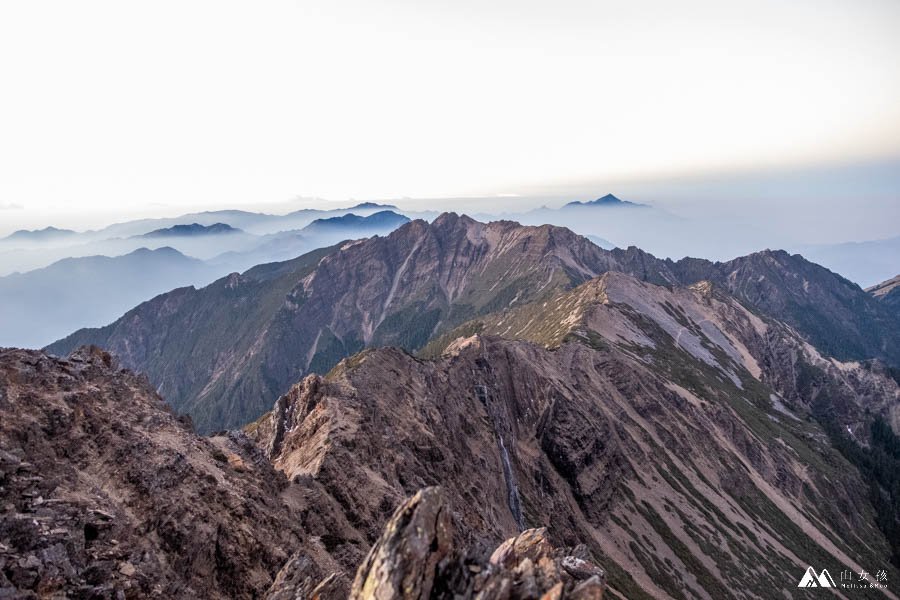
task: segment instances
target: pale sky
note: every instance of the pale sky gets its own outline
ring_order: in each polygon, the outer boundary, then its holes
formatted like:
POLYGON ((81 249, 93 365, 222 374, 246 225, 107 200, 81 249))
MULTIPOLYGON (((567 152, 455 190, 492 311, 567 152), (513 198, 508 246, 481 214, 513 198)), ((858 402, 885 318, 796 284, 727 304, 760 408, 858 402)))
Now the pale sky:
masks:
MULTIPOLYGON (((78 225, 83 222, 207 208, 279 206, 297 196, 316 196, 336 202, 377 198, 523 195, 608 180, 652 183, 735 172, 881 163, 900 158, 900 3, 895 0, 785 0, 492 1, 185 1, 125 2, 14 0, 0 3, 0 231, 24 224, 78 225)), ((788 187, 784 197, 810 200, 807 187, 788 187)), ((889 189, 884 199, 877 207, 900 203, 900 189, 889 189)))

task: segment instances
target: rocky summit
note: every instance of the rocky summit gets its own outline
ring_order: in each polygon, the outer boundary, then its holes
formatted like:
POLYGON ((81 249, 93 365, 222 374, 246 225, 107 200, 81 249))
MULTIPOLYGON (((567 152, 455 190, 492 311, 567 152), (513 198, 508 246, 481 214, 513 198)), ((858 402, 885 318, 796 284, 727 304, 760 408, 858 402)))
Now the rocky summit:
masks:
POLYGON ((36 352, 2 351, 0 362, 0 597, 28 598, 65 596, 79 598, 154 597, 250 598, 267 589, 271 576, 289 556, 288 550, 301 544, 305 535, 280 496, 287 483, 249 443, 237 436, 201 439, 192 433, 189 421, 175 416, 141 376, 119 370, 111 356, 97 349, 84 349, 61 361, 36 352))

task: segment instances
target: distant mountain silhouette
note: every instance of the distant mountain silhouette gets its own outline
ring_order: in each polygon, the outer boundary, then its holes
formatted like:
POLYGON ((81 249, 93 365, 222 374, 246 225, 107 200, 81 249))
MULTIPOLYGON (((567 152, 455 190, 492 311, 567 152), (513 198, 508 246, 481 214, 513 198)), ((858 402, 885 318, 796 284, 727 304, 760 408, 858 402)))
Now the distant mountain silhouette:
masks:
POLYGON ((39 347, 79 327, 100 325, 118 317, 135 304, 179 286, 207 283, 222 271, 215 272, 201 261, 186 256, 169 247, 154 250, 142 248, 118 257, 95 256, 64 259, 47 267, 24 273, 0 277, 0 301, 4 309, 0 312, 0 346, 39 347))
POLYGON ((58 239, 65 238, 74 235, 78 235, 76 231, 65 229, 61 229, 50 226, 43 229, 35 230, 18 230, 2 239, 2 241, 17 241, 40 242, 52 241, 58 239))
POLYGON ((590 201, 575 201, 567 203, 563 208, 580 207, 647 207, 648 205, 626 201, 624 201, 612 194, 608 194, 600 198, 590 201))
POLYGON ((300 231, 307 234, 339 230, 350 230, 367 231, 373 229, 382 229, 386 227, 395 228, 411 220, 404 216, 388 210, 384 210, 367 216, 360 216, 352 213, 334 217, 317 219, 300 231))
POLYGON ((848 242, 833 244, 799 246, 792 249, 814 262, 841 274, 863 287, 872 286, 895 275, 900 268, 900 235, 891 238, 858 242, 848 242))
POLYGON ((347 210, 367 210, 372 209, 395 210, 399 210, 397 206, 388 204, 382 204, 374 202, 364 202, 351 207, 347 210))
POLYGON ((242 233, 241 230, 221 222, 210 225, 203 225, 196 223, 181 225, 175 225, 171 227, 159 229, 147 233, 140 236, 145 238, 213 235, 238 233, 242 233))

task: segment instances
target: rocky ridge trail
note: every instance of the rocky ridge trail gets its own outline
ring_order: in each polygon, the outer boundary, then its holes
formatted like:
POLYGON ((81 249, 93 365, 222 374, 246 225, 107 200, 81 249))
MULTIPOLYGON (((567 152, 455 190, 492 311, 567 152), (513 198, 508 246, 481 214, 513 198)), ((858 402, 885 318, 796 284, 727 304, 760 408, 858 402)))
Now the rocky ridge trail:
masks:
POLYGON ((900 386, 881 361, 841 361, 824 354, 808 343, 798 331, 783 322, 752 312, 714 282, 702 281, 686 287, 658 286, 621 273, 608 272, 571 290, 560 291, 542 302, 534 303, 478 318, 432 341, 421 354, 436 357, 455 339, 475 332, 507 338, 529 340, 551 350, 573 340, 598 347, 613 346, 673 377, 684 377, 683 360, 693 361, 739 386, 765 384, 775 393, 770 400, 777 405, 786 405, 804 417, 815 409, 826 410, 843 427, 864 438, 872 414, 882 415, 896 431, 900 431, 900 386))

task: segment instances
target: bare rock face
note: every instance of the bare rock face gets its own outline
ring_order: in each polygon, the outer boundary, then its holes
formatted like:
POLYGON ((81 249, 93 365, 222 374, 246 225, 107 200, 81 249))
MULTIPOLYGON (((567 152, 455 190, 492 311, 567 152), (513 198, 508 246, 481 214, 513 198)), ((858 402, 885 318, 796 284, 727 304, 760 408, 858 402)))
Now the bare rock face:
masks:
POLYGON ((388 522, 382 535, 372 548, 359 569, 351 590, 350 599, 391 600, 395 599, 424 600, 431 598, 439 568, 449 559, 452 546, 452 538, 449 512, 436 488, 425 488, 402 505, 388 522))
POLYGON ((384 532, 358 570, 350 595, 351 600, 418 600, 450 598, 477 598, 481 600, 602 599, 604 587, 603 570, 588 561, 556 551, 549 542, 544 529, 528 530, 502 543, 488 561, 467 555, 454 546, 449 508, 439 488, 425 488, 401 505, 389 521, 384 532))
POLYGON ((289 483, 242 434, 209 438, 196 437, 188 423, 169 410, 143 377, 119 369, 111 355, 94 348, 80 350, 67 359, 53 359, 35 351, 3 350, 0 354, 0 597, 139 598, 260 598, 291 553, 301 546, 316 550, 307 540, 297 517, 281 498, 289 483))

